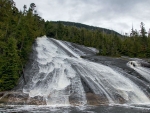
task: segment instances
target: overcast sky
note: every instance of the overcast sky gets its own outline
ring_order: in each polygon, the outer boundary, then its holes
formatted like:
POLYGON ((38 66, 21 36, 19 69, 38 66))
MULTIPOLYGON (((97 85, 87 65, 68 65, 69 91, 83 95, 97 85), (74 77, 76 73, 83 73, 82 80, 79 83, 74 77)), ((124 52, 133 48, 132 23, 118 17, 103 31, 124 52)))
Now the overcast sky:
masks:
POLYGON ((114 30, 120 33, 125 33, 125 32, 129 33, 131 30, 132 26, 132 22, 133 24, 134 29, 140 30, 140 22, 144 22, 146 30, 148 31, 150 27, 150 0, 13 0, 16 2, 16 6, 21 10, 23 10, 23 5, 25 4, 29 9, 30 3, 34 3, 36 4, 36 8, 39 15, 46 20, 53 21, 57 21, 61 20, 62 21, 66 21, 77 22, 89 25, 101 27, 114 30))

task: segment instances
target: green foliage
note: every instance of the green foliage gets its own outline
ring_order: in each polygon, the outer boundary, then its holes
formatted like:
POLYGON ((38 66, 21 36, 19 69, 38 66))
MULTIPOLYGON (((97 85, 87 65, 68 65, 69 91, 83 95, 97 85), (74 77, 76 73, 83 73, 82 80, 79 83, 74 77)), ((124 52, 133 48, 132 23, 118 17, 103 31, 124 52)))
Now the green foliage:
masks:
POLYGON ((57 24, 60 23, 61 23, 66 26, 74 26, 78 28, 84 28, 88 30, 98 30, 102 32, 105 32, 107 34, 112 34, 112 33, 116 35, 121 36, 120 34, 112 30, 107 29, 98 27, 91 26, 79 23, 72 22, 68 22, 67 20, 67 22, 63 21, 52 21, 52 22, 57 24))
POLYGON ((3 57, 4 62, 2 66, 1 77, 0 89, 3 90, 8 90, 14 87, 14 84, 15 86, 19 77, 19 73, 18 73, 20 69, 21 65, 20 67, 20 58, 18 54, 17 47, 17 42, 15 38, 9 38, 4 52, 4 59, 3 57), (7 87, 8 86, 10 87, 7 87))
POLYGON ((60 22, 51 22, 47 21, 45 24, 46 28, 45 27, 46 35, 50 37, 54 37, 57 39, 68 41, 75 43, 77 43, 83 45, 97 48, 99 51, 99 55, 115 56, 119 56, 123 55, 133 57, 149 57, 150 55, 150 37, 148 37, 146 36, 146 32, 144 27, 144 23, 141 22, 141 29, 139 34, 137 31, 132 29, 130 37, 124 37, 114 32, 110 32, 109 30, 105 31, 100 28, 89 26, 77 23, 58 21, 60 22))
POLYGON ((93 30, 85 28, 85 27, 82 28, 74 26, 67 26, 60 22, 48 22, 48 20, 45 24, 46 28, 46 35, 50 37, 56 37, 54 38, 59 39, 72 42, 91 47, 95 47, 95 48, 99 49, 99 54, 103 55, 107 55, 118 56, 121 48, 121 39, 117 34, 113 34, 113 31, 112 34, 108 34, 105 32, 98 29, 93 30))
POLYGON ((90 26, 82 24, 69 22, 54 22, 44 21, 41 17, 37 15, 37 11, 35 11, 36 4, 32 3, 31 2, 30 7, 28 10, 26 5, 23 6, 23 12, 19 11, 15 6, 13 1, 7 0, 0 0, 0 91, 11 90, 17 83, 19 78, 23 72, 22 67, 24 67, 28 60, 29 54, 32 49, 32 45, 34 42, 36 37, 42 36, 46 33, 47 36, 62 40, 68 41, 91 47, 96 47, 99 51, 99 55, 115 56, 119 56, 124 55, 132 57, 150 57, 150 34, 148 38, 144 27, 144 23, 141 23, 141 30, 140 34, 135 30, 132 29, 130 37, 124 37, 116 32, 106 29, 95 27, 90 26))
POLYGON ((18 10, 15 6, 13 1, 4 0, 0 0, 0 91, 9 90, 13 88, 17 83, 20 76, 22 72, 22 68, 26 63, 28 59, 29 55, 29 54, 31 51, 32 45, 34 41, 37 36, 40 36, 45 34, 44 28, 45 23, 43 19, 37 15, 33 14, 33 12, 35 5, 34 3, 31 4, 29 9, 27 11, 26 8, 25 4, 24 6, 24 12, 18 11, 18 10), (31 9, 32 7, 32 11, 31 9))

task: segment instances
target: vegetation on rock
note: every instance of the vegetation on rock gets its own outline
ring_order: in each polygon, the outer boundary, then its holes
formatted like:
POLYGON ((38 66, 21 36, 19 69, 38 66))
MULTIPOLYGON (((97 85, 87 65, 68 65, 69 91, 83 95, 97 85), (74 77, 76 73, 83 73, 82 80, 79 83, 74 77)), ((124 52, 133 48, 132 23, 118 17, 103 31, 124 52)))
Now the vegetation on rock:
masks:
POLYGON ((36 14, 33 13, 33 7, 35 7, 34 3, 33 5, 32 3, 28 11, 24 5, 24 11, 17 11, 19 10, 15 7, 15 3, 11 0, 0 0, 0 91, 6 90, 10 90, 11 89, 17 84, 18 80, 18 79, 22 73, 22 69, 27 61, 28 60, 28 56, 32 49, 32 45, 34 41, 37 36, 41 36, 45 34, 44 29, 44 20, 36 14))
POLYGON ((131 31, 131 36, 123 36, 113 31, 101 28, 89 26, 77 23, 65 22, 58 22, 44 21, 37 13, 35 9, 36 5, 33 3, 31 3, 29 9, 25 4, 23 7, 23 11, 19 11, 15 6, 14 0, 0 0, 0 91, 11 90, 17 84, 19 77, 23 74, 23 69, 27 61, 28 61, 29 55, 32 49, 32 45, 35 41, 36 37, 41 36, 46 34, 48 37, 52 37, 61 40, 63 40, 91 47, 96 47, 99 51, 99 55, 118 56, 125 55, 123 56, 137 57, 141 57, 150 58, 150 35, 146 35, 147 33, 144 27, 144 22, 141 23, 141 28, 140 33, 133 29, 131 31))

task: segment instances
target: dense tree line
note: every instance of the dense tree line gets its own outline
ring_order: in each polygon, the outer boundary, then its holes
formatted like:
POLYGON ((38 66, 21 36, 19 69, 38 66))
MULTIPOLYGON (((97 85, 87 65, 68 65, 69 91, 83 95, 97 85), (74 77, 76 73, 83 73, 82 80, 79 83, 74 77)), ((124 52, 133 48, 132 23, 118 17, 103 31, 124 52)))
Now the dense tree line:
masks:
POLYGON ((77 43, 83 45, 97 48, 99 51, 99 55, 117 56, 126 55, 124 56, 137 57, 150 57, 150 36, 148 36, 144 27, 144 23, 141 22, 141 28, 139 33, 135 30, 132 29, 131 31, 131 35, 129 36, 122 36, 115 33, 114 32, 110 33, 104 32, 103 30, 97 29, 93 30, 80 27, 75 26, 77 25, 67 26, 66 23, 64 24, 63 25, 64 22, 52 22, 46 21, 48 22, 45 22, 46 35, 50 37, 53 37, 60 40, 71 41, 69 42, 77 43))
POLYGON ((78 28, 84 28, 90 30, 98 30, 102 32, 105 32, 107 34, 112 34, 112 33, 120 36, 122 35, 117 32, 113 30, 111 30, 104 28, 93 26, 87 25, 80 23, 70 22, 66 21, 68 22, 64 21, 50 21, 52 22, 58 24, 56 23, 61 23, 66 26, 74 26, 78 28))
POLYGON ((25 64, 28 59, 28 56, 31 50, 32 45, 34 41, 37 36, 41 36, 45 34, 44 31, 44 20, 40 17, 34 12, 35 4, 33 3, 31 4, 29 9, 28 10, 26 5, 22 8, 24 8, 23 12, 18 10, 15 6, 15 3, 11 0, 0 0, 0 91, 12 89, 17 83, 18 79, 22 73, 22 69, 23 69, 25 64))
POLYGON ((0 91, 9 90, 13 88, 17 84, 19 77, 23 74, 23 70, 26 63, 28 61, 29 55, 32 49, 32 45, 37 37, 41 36, 46 34, 48 37, 52 37, 61 40, 63 40, 91 47, 96 47, 99 51, 99 55, 115 56, 119 56, 124 55, 132 57, 150 57, 150 35, 147 35, 143 22, 141 25, 140 33, 133 29, 131 31, 131 35, 127 36, 117 35, 119 34, 110 30, 96 28, 81 24, 71 25, 72 23, 44 21, 37 13, 35 9, 35 4, 31 3, 29 9, 25 4, 23 7, 23 11, 18 11, 13 0, 0 0, 0 91))

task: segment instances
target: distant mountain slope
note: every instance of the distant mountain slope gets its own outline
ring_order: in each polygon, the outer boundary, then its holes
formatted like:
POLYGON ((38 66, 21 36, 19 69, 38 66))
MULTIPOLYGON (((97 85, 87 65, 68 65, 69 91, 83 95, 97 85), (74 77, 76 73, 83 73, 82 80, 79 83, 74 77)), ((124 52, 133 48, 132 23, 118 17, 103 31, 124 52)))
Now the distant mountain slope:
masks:
POLYGON ((80 28, 84 28, 90 30, 99 30, 105 32, 107 34, 115 34, 119 36, 123 36, 117 32, 113 30, 111 30, 104 28, 97 27, 83 24, 82 23, 78 23, 66 21, 51 21, 54 23, 59 23, 59 22, 67 26, 74 26, 80 28))

